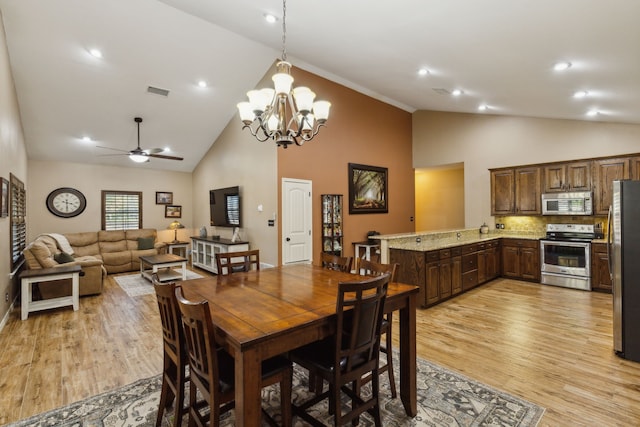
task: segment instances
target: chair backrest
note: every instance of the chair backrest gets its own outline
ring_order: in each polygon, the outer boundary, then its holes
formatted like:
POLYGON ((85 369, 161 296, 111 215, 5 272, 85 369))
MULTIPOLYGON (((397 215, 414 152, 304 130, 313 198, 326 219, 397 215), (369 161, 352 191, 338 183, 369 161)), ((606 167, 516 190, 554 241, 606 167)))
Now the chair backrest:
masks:
POLYGON ((343 257, 336 255, 328 253, 322 252, 321 257, 322 267, 332 270, 346 272, 350 272, 352 263, 352 257, 343 257))
POLYGON ((391 276, 387 273, 358 281, 342 282, 339 285, 336 311, 337 315, 337 323, 335 365, 343 367, 343 373, 353 372, 354 378, 360 378, 358 372, 362 370, 370 371, 377 366, 380 343, 381 329, 388 284, 391 276))
POLYGON ((399 263, 386 264, 370 261, 365 259, 359 258, 357 264, 356 272, 366 275, 371 276, 377 276, 385 273, 389 273, 390 277, 389 282, 391 283, 396 282, 396 274, 399 267, 399 263))
MULTIPOLYGON (((216 394, 219 382, 217 347, 215 341, 208 301, 192 302, 185 298, 180 287, 175 290, 176 299, 181 313, 181 317, 187 348, 191 380, 207 395, 216 394)), ((205 396, 209 401, 211 396, 205 396)))
POLYGON ((163 332, 163 339, 165 352, 172 358, 177 365, 182 361, 186 361, 186 353, 183 329, 181 322, 181 316, 175 295, 176 286, 175 282, 161 283, 158 279, 157 273, 152 274, 152 280, 155 290, 161 321, 163 332))
POLYGON ((254 266, 256 270, 260 270, 259 248, 254 250, 220 253, 216 253, 216 257, 217 271, 219 275, 228 275, 235 272, 250 271, 254 266))

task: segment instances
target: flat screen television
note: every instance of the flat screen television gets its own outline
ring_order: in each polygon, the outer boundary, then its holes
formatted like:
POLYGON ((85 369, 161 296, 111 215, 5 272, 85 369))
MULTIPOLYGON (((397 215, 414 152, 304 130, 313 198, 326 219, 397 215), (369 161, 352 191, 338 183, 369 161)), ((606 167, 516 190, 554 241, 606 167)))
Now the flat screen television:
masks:
POLYGON ((241 209, 240 192, 238 186, 210 190, 210 225, 218 227, 241 227, 241 209))

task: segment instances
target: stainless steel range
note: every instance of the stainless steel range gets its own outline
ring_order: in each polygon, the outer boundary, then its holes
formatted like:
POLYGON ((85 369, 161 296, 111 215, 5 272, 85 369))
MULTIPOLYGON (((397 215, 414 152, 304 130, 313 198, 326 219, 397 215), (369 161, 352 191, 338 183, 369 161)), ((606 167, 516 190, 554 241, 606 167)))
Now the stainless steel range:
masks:
POLYGON ((590 253, 591 242, 595 237, 594 225, 578 224, 548 224, 546 230, 546 237, 542 239, 540 247, 541 255, 541 283, 558 286, 586 290, 591 290, 591 273, 590 269, 591 259, 590 253))

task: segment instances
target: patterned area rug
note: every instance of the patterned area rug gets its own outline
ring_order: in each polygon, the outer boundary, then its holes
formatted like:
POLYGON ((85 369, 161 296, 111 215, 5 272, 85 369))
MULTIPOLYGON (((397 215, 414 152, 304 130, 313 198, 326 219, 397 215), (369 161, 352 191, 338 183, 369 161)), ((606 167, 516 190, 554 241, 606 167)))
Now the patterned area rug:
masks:
MULTIPOLYGON (((116 282, 129 296, 133 297, 156 293, 151 282, 145 278, 141 277, 140 273, 130 274, 131 275, 113 276, 116 282)), ((187 270, 187 280, 193 279, 202 278, 200 274, 187 270)), ((182 269, 175 269, 176 273, 181 273, 182 269)))
MULTIPOLYGON (((388 427, 403 426, 436 426, 443 427, 476 426, 528 427, 537 425, 544 412, 541 407, 485 385, 422 359, 418 359, 418 414, 414 419, 406 416, 400 399, 391 399, 386 375, 382 376, 380 383, 381 408, 383 425, 388 427)), ((154 426, 161 387, 161 376, 156 376, 79 402, 8 425, 12 427, 37 427, 54 426, 73 427, 116 426, 139 427, 154 426)), ((293 403, 306 400, 309 395, 305 371, 295 368, 293 382, 293 403)), ((262 389, 263 405, 279 422, 279 390, 278 385, 262 389)), ((234 414, 231 410, 223 416, 221 427, 235 426, 234 414)), ((326 400, 313 408, 316 416, 327 413, 326 400)), ((366 415, 362 415, 359 426, 372 426, 374 422, 366 415)), ((169 427, 172 422, 172 413, 164 416, 163 427, 169 427)), ((326 425, 332 425, 332 416, 319 416, 326 425)), ((294 426, 304 426, 303 422, 296 418, 294 426)), ((184 417, 182 425, 187 427, 188 417, 184 417)))

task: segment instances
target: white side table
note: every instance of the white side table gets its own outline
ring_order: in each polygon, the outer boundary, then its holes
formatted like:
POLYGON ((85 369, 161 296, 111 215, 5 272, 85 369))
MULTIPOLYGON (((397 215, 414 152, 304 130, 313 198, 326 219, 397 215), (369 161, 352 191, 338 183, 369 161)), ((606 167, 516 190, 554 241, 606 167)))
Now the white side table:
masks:
POLYGON ((20 274, 21 284, 21 320, 26 320, 30 312, 72 305, 75 312, 79 309, 79 276, 82 268, 78 265, 64 266, 50 268, 26 270, 20 274), (71 295, 37 301, 33 301, 32 288, 32 284, 43 282, 60 280, 61 279, 72 279, 72 293, 71 295))
POLYGON ((167 253, 178 255, 187 258, 187 254, 188 248, 190 244, 189 242, 184 242, 178 241, 180 242, 168 242, 167 244, 168 248, 167 253))

